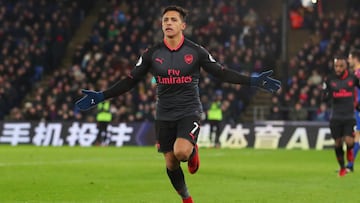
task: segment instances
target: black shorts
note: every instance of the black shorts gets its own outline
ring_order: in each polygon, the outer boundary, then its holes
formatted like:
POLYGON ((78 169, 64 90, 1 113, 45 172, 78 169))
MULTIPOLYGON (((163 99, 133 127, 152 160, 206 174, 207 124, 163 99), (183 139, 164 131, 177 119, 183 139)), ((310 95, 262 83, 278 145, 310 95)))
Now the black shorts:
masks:
POLYGON ((196 116, 191 116, 189 117, 185 117, 181 119, 174 121, 163 121, 159 120, 155 121, 156 136, 157 146, 159 152, 166 152, 173 151, 173 146, 177 138, 183 138, 189 141, 195 145, 196 144, 200 129, 200 118, 196 116))
POLYGON ((355 119, 350 119, 346 120, 330 120, 330 124, 329 124, 331 132, 331 134, 334 139, 339 138, 346 136, 353 136, 354 128, 355 123, 356 125, 355 119))

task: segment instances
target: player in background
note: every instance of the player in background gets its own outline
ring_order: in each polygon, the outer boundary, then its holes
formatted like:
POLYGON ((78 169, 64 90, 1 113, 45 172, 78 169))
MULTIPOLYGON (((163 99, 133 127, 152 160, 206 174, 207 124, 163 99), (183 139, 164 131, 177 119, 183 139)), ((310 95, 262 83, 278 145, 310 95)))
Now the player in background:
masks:
POLYGON ((345 141, 347 154, 347 161, 349 165, 353 164, 353 153, 354 138, 353 134, 355 122, 354 109, 353 105, 354 101, 355 87, 359 87, 359 79, 352 74, 352 72, 348 68, 347 59, 344 57, 334 57, 334 74, 332 74, 327 78, 323 84, 323 100, 331 102, 331 114, 329 124, 332 137, 335 142, 334 148, 338 164, 339 164, 340 168, 338 175, 341 176, 345 176, 347 172, 345 165, 343 145, 345 141))
MULTIPOLYGON (((360 130, 360 88, 356 88, 356 94, 355 99, 356 105, 355 116, 356 120, 355 133, 354 146, 353 151, 354 161, 355 161, 357 154, 359 150, 360 130)), ((356 49, 353 50, 351 50, 348 56, 348 60, 350 67, 354 72, 355 76, 360 79, 360 50, 356 49)), ((353 164, 354 163, 348 163, 347 167, 350 171, 354 171, 353 164)))
POLYGON ((210 55, 208 51, 199 45, 187 39, 183 33, 186 27, 186 19, 187 11, 178 6, 170 6, 165 8, 162 14, 162 29, 164 36, 163 40, 143 53, 134 67, 126 78, 118 82, 106 90, 102 91, 83 90, 85 96, 75 103, 80 110, 86 110, 109 98, 116 97, 130 90, 150 72, 155 77, 157 86, 157 92, 155 127, 156 131, 158 151, 164 155, 167 174, 173 187, 182 199, 183 203, 193 203, 193 199, 190 195, 186 185, 183 171, 181 167, 181 162, 188 162, 188 169, 191 174, 196 173, 199 168, 200 162, 198 153, 197 140, 200 128, 200 119, 203 111, 200 101, 199 90, 200 68, 202 68, 223 82, 255 86, 272 93, 276 92, 280 87, 280 81, 270 78, 272 71, 263 72, 256 76, 246 76, 227 68, 220 64, 210 55))

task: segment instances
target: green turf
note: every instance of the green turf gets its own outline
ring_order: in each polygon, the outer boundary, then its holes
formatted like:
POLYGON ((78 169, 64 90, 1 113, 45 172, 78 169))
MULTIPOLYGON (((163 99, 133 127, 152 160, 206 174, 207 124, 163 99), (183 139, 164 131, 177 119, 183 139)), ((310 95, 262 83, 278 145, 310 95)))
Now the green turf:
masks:
MULTIPOLYGON (((30 203, 45 202, 96 203, 181 203, 180 199, 171 186, 166 174, 162 155, 156 152, 155 147, 91 147, 87 148, 73 147, 46 147, 24 146, 13 147, 0 145, 0 202, 26 202, 30 203)), ((191 176, 187 171, 186 165, 182 164, 189 189, 196 203, 233 203, 237 202, 256 203, 303 203, 314 202, 339 203, 356 202, 360 185, 360 179, 356 171, 342 178, 337 177, 335 170, 338 168, 333 150, 314 151, 286 150, 223 149, 205 149, 200 149, 201 167, 197 174, 191 176)))

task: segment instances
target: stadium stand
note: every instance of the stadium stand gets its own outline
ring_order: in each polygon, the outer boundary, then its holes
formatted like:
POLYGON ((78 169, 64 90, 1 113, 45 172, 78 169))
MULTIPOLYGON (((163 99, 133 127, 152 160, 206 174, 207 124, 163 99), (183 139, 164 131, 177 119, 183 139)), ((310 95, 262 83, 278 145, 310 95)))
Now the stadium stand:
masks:
MULTIPOLYGON (((1 52, 0 59, 0 119, 11 120, 84 120, 93 121, 95 111, 81 112, 74 108, 74 101, 82 96, 80 89, 102 89, 113 84, 130 70, 146 47, 162 39, 160 28, 160 9, 172 1, 153 2, 146 0, 140 5, 138 1, 120 1, 112 0, 105 3, 97 17, 91 32, 84 36, 86 42, 77 44, 69 66, 62 67, 65 48, 71 41, 76 30, 83 23, 84 17, 95 1, 71 1, 48 2, 44 1, 2 1, 0 13, 1 22, 0 35, 1 52), (28 92, 33 92, 32 97, 24 98, 28 92), (43 82, 44 75, 49 75, 48 80, 43 82)), ((305 120, 328 120, 327 106, 322 104, 320 98, 322 80, 329 72, 332 62, 332 57, 337 54, 346 55, 350 49, 360 47, 359 26, 359 6, 352 1, 347 1, 346 9, 338 12, 325 12, 317 13, 313 10, 304 13, 305 25, 299 29, 307 29, 310 37, 298 52, 288 60, 289 75, 281 91, 271 99, 267 119, 278 120, 290 120, 289 114, 298 106, 307 112, 305 120)), ((186 2, 183 6, 192 8, 186 34, 191 39, 203 45, 222 63, 245 74, 250 74, 263 71, 263 67, 275 67, 280 54, 279 19, 268 16, 261 16, 256 6, 252 1, 226 1, 206 0, 208 6, 203 7, 201 2, 186 2)), ((133 91, 112 100, 112 111, 114 115, 114 122, 153 120, 155 92, 152 78, 149 74, 133 91)), ((237 85, 221 84, 205 72, 202 72, 201 91, 201 98, 206 111, 215 89, 222 89, 224 93, 225 120, 230 123, 239 122, 252 97, 255 93, 254 89, 237 85)), ((297 5, 290 8, 301 10, 297 5)))
MULTIPOLYGON (((82 96, 80 89, 103 89, 113 84, 125 75, 130 70, 146 47, 155 43, 162 39, 159 10, 167 4, 160 1, 143 0, 140 6, 139 1, 124 0, 120 1, 113 0, 103 5, 99 14, 91 32, 86 37, 85 43, 77 44, 70 67, 59 67, 53 63, 49 79, 44 85, 34 90, 34 97, 26 101, 18 102, 7 116, 7 120, 21 119, 53 121, 58 120, 81 120, 94 121, 94 111, 80 112, 74 107, 74 101, 82 96)), ((259 16, 254 6, 248 0, 236 1, 224 1, 208 0, 206 7, 202 6, 203 2, 188 1, 184 7, 192 8, 186 33, 189 38, 205 46, 222 63, 245 74, 255 74, 260 71, 264 71, 263 67, 275 67, 276 61, 280 54, 279 47, 280 40, 278 20, 268 16, 264 19, 259 16)), ((133 90, 111 101, 114 122, 153 120, 155 104, 155 86, 150 74, 133 90)), ((221 84, 205 72, 202 72, 201 89, 202 101, 206 110, 209 106, 208 102, 216 89, 222 89, 226 96, 224 103, 228 109, 224 113, 226 121, 234 123, 240 121, 242 113, 247 106, 255 90, 248 87, 237 85, 221 84)))
MULTIPOLYGON (((290 113, 299 108, 306 112, 306 117, 302 118, 293 118, 296 120, 308 120, 327 121, 329 118, 329 113, 327 109, 327 105, 321 101, 322 80, 329 74, 332 69, 333 61, 333 56, 338 55, 347 56, 350 49, 356 48, 360 49, 360 26, 359 22, 360 10, 358 5, 353 1, 348 1, 345 9, 339 11, 336 15, 333 11, 321 13, 314 18, 313 26, 304 27, 303 29, 308 29, 310 33, 307 41, 294 57, 290 58, 288 65, 289 71, 288 83, 283 85, 283 90, 274 96, 272 105, 269 112, 273 113, 273 108, 279 108, 280 114, 276 119, 281 120, 286 120, 291 119, 290 113), (301 107, 298 106, 300 101, 301 107)), ((270 115, 267 119, 272 119, 270 115)))
POLYGON ((21 105, 25 96, 42 78, 44 74, 50 74, 59 67, 66 46, 69 42, 75 30, 80 24, 86 12, 92 4, 92 0, 88 1, 31 1, 17 1, 5 0, 0 2, 0 45, 1 49, 0 60, 0 120, 8 118, 13 120, 26 119, 40 119, 41 115, 36 115, 40 111, 44 111, 42 104, 44 95, 38 96, 37 101, 25 103, 26 108, 22 109, 21 105))

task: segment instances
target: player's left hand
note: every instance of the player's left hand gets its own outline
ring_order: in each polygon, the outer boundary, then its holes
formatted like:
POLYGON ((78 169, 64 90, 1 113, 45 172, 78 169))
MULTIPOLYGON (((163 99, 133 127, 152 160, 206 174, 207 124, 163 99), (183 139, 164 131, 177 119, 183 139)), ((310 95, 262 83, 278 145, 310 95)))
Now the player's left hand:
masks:
POLYGON ((273 72, 273 70, 269 70, 261 73, 257 76, 252 76, 251 79, 251 86, 256 86, 265 90, 269 92, 273 93, 277 92, 280 88, 281 86, 281 82, 278 80, 271 78, 270 76, 273 72))

